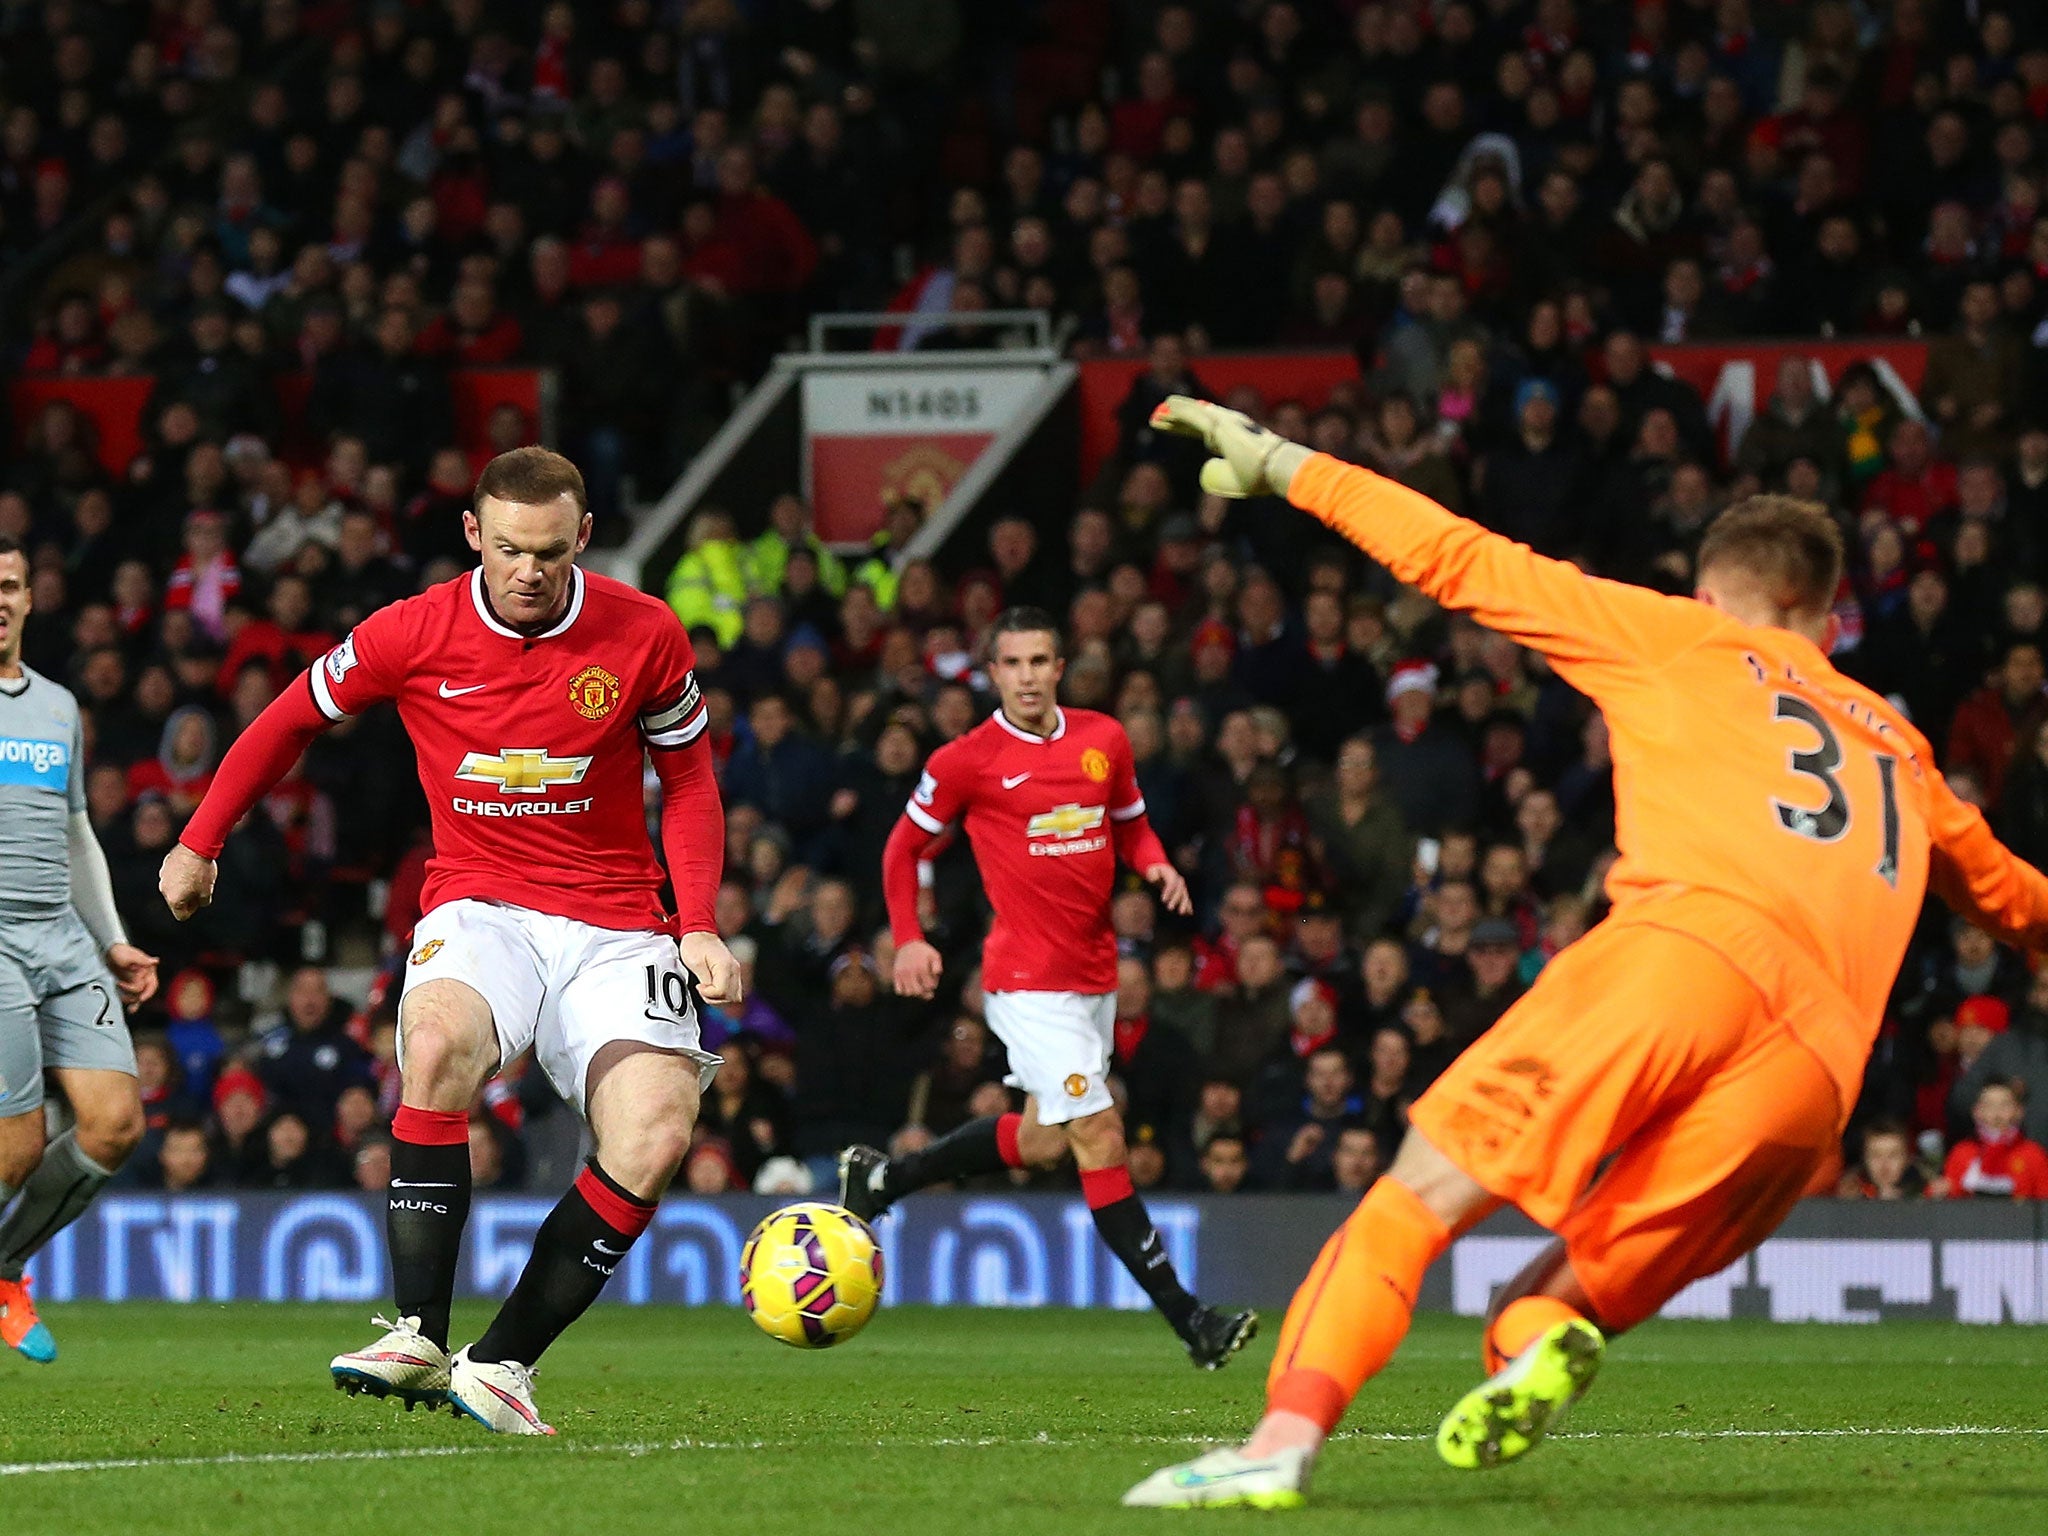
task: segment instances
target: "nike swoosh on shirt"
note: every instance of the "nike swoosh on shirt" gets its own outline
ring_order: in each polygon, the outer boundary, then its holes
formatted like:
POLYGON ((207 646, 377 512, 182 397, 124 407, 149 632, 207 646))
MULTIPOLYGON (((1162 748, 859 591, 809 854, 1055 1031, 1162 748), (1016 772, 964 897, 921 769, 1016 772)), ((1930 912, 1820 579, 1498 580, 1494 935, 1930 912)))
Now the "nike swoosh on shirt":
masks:
POLYGON ((440 684, 438 690, 440 698, 449 699, 484 689, 487 685, 473 685, 453 689, 447 681, 443 680, 440 684))
POLYGON ((423 1189, 450 1189, 456 1186, 450 1183, 416 1182, 393 1179, 389 1181, 390 1188, 423 1189))
POLYGON ((1014 788, 1025 781, 1031 776, 1029 772, 1012 777, 1005 776, 1001 780, 1002 787, 1006 790, 1014 788))
POLYGON ((614 1257, 623 1256, 625 1249, 615 1248, 600 1240, 593 1240, 593 1248, 599 1252, 614 1257))

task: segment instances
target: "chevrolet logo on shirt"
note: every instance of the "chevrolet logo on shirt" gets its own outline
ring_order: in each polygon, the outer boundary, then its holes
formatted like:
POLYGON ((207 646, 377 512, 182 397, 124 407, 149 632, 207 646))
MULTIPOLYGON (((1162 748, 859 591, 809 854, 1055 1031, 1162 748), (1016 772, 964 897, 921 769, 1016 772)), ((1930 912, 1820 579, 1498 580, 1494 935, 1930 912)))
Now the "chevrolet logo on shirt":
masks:
POLYGON ((1066 804, 1032 817, 1027 825, 1027 836, 1032 838, 1051 837, 1067 840, 1079 838, 1101 826, 1105 817, 1105 807, 1066 804))
POLYGON ((555 785, 580 783, 594 759, 590 756, 554 757, 544 749, 505 749, 495 754, 468 752, 454 775, 460 780, 496 784, 503 794, 544 794, 555 785))

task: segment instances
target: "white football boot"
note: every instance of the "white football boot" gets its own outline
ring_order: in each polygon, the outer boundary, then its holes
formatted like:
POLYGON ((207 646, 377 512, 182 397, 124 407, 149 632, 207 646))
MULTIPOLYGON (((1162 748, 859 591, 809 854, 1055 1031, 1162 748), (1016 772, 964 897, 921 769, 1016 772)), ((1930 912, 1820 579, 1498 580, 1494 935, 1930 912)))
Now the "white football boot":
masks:
POLYGON ((1237 1447, 1217 1449, 1186 1463, 1162 1469, 1125 1493, 1120 1503, 1128 1507, 1181 1508, 1238 1506, 1265 1509, 1291 1509, 1303 1505, 1314 1452, 1304 1446, 1253 1458, 1237 1447))
POLYGON ((514 1362, 482 1362, 470 1360, 468 1346, 452 1357, 447 1398, 456 1414, 473 1420, 493 1432, 523 1435, 555 1435, 555 1429, 540 1419, 533 1397, 534 1369, 514 1362))
POLYGON ((446 1401, 450 1377, 450 1361, 447 1352, 420 1333, 417 1316, 393 1320, 377 1315, 374 1324, 387 1330, 379 1340, 362 1350, 338 1355, 329 1366, 335 1386, 350 1395, 363 1394, 401 1399, 409 1410, 424 1404, 430 1411, 446 1401))

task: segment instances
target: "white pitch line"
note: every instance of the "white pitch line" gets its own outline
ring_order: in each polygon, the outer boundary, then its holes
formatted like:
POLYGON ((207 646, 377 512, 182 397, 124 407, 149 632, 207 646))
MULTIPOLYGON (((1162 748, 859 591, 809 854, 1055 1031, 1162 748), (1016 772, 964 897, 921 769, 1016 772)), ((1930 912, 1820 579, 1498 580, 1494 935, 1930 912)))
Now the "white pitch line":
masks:
MULTIPOLYGON (((339 1451, 248 1453, 177 1457, 144 1457, 0 1463, 0 1477, 92 1473, 114 1471, 416 1460, 522 1454, 503 1442, 466 1445, 401 1447, 339 1451)), ((2025 1437, 2048 1436, 2048 1428, 1997 1426, 1874 1427, 1567 1432, 1550 1438, 1569 1440, 1680 1440, 2025 1437)), ((943 1437, 921 1440, 871 1442, 876 1449, 1006 1448, 1044 1447, 1068 1449, 1112 1443, 1134 1446, 1187 1446, 1216 1444, 1215 1436, 1102 1436, 1058 1439, 1043 1433, 1027 1437, 943 1437)), ((714 1452, 803 1449, 802 1443, 759 1440, 710 1440, 685 1438, 662 1441, 608 1442, 564 1442, 546 1452, 538 1448, 525 1454, 641 1456, 694 1451, 714 1452)), ((1341 1430, 1336 1439, 1396 1443, 1431 1442, 1433 1434, 1341 1430)))

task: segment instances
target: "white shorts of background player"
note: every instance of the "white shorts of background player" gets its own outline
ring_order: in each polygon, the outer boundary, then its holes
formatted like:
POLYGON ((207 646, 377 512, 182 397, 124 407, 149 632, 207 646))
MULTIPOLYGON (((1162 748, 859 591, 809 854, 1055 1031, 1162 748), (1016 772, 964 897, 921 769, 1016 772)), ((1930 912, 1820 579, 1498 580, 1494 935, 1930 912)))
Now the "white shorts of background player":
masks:
POLYGON ((1006 1047, 1010 1070, 1005 1082, 1034 1096, 1040 1123, 1051 1127, 1114 1108, 1107 1080, 1113 1044, 1116 995, 1057 991, 1013 991, 985 993, 984 1002, 987 1024, 1006 1047))
MULTIPOLYGON (((616 1041, 635 1041, 688 1056, 698 1064, 700 1089, 709 1086, 722 1059, 701 1049, 699 1023, 673 937, 657 931, 605 929, 556 915, 474 899, 459 899, 433 909, 416 924, 405 977, 405 992, 432 980, 460 981, 481 995, 491 1010, 498 1039, 501 1068, 530 1046, 559 1094, 585 1114, 588 1068, 601 1047, 616 1041)), ((404 1008, 401 1000, 399 1055, 404 1068, 404 1008)))

